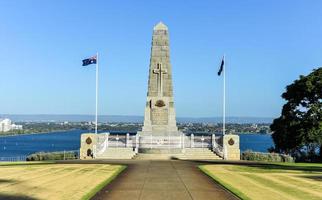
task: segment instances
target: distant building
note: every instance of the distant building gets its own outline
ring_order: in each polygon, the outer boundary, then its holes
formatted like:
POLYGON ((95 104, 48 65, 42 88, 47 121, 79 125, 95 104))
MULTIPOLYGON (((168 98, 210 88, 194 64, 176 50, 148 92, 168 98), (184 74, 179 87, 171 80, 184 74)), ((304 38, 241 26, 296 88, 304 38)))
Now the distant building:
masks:
POLYGON ((259 126, 257 124, 253 124, 252 123, 251 128, 255 129, 259 126))
POLYGON ((22 125, 19 125, 13 124, 11 120, 6 118, 7 119, 0 119, 0 132, 7 132, 11 130, 22 130, 22 125))

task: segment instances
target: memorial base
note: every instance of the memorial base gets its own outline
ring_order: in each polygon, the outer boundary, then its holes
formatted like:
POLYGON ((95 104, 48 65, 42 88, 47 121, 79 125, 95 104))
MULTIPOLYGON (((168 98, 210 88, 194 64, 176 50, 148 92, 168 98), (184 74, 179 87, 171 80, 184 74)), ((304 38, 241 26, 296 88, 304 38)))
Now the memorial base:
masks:
POLYGON ((240 145, 239 136, 237 135, 232 135, 228 134, 230 135, 225 135, 223 138, 224 149, 225 159, 228 160, 240 160, 240 150, 239 143, 240 145))

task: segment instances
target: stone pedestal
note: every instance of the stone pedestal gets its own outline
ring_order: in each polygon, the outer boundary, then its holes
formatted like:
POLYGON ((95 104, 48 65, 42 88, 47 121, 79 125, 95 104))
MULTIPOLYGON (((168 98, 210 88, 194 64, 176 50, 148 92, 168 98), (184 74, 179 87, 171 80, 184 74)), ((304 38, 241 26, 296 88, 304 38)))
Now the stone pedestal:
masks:
POLYGON ((224 147, 223 145, 224 151, 224 156, 226 160, 240 160, 240 150, 239 143, 240 145, 239 136, 237 135, 226 135, 223 137, 223 141, 224 147))
POLYGON ((97 139, 97 135, 93 133, 85 133, 81 135, 81 143, 80 154, 80 158, 81 160, 92 159, 94 158, 94 154, 96 149, 97 139))

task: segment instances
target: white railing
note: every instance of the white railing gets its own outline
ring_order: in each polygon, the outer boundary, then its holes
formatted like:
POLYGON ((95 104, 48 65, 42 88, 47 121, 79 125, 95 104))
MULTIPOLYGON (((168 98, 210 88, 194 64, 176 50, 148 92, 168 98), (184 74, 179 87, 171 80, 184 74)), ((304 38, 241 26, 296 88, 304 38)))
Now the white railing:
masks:
POLYGON ((98 155, 99 155, 103 154, 106 150, 108 146, 109 140, 108 142, 109 138, 109 133, 103 133, 105 134, 101 134, 97 137, 97 141, 95 153, 96 153, 95 156, 98 155))
POLYGON ((139 147, 142 148, 182 148, 183 146, 183 144, 184 136, 151 136, 153 135, 149 136, 139 137, 139 147))
POLYGON ((141 136, 137 135, 131 136, 129 134, 123 135, 110 135, 108 132, 103 134, 99 134, 97 140, 97 154, 101 151, 105 151, 108 147, 117 148, 131 147, 134 148, 138 147, 143 148, 211 148, 220 144, 222 140, 220 136, 208 135, 193 135, 188 136, 184 135, 178 136, 152 136, 154 135, 146 136, 141 136))
POLYGON ((219 156, 223 158, 224 156, 224 150, 222 145, 223 143, 223 138, 219 136, 215 137, 213 137, 212 146, 212 148, 213 152, 214 152, 219 156))
POLYGON ((202 136, 194 136, 193 140, 194 146, 193 144, 193 148, 211 148, 212 146, 212 136, 207 136, 209 135, 205 136, 201 135, 202 136))
POLYGON ((111 135, 108 133, 98 135, 96 148, 95 151, 97 156, 103 153, 109 148, 133 148, 137 153, 139 148, 150 148, 148 149, 157 148, 163 149, 170 148, 174 149, 195 148, 207 148, 212 150, 218 155, 222 157, 223 156, 222 137, 213 135, 196 135, 192 134, 189 136, 184 135, 178 136, 152 136, 154 135, 146 136, 140 136, 138 135, 130 136, 129 133, 125 135, 111 135))
POLYGON ((118 148, 127 147, 127 136, 125 135, 113 135, 109 136, 109 142, 108 146, 111 147, 116 147, 118 148))

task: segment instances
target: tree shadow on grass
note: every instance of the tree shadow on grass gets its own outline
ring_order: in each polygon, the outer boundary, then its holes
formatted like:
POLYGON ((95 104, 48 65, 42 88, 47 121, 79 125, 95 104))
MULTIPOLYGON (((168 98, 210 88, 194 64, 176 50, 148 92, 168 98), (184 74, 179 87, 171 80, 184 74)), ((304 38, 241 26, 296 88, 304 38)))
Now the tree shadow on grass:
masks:
POLYGON ((306 165, 308 166, 299 165, 293 164, 295 165, 284 165, 283 163, 279 164, 273 163, 253 162, 241 161, 221 161, 223 160, 217 161, 199 161, 197 160, 192 162, 196 162, 199 164, 212 164, 216 165, 216 164, 220 165, 225 164, 231 165, 242 166, 252 167, 264 170, 293 170, 307 172, 322 172, 322 167, 318 166, 306 165))
MULTIPOLYGON (((23 195, 18 195, 20 194, 13 195, 0 193, 0 200, 4 199, 5 200, 35 200, 35 198, 23 195)), ((0 186, 1 184, 5 184, 7 183, 12 184, 12 183, 14 184, 19 182, 19 181, 11 179, 0 179, 0 186)))
POLYGON ((291 166, 275 165, 268 165, 264 166, 259 166, 259 168, 268 169, 268 170, 272 169, 283 170, 293 170, 307 172, 322 172, 322 167, 314 166, 291 166))
POLYGON ((0 193, 0 199, 9 200, 38 200, 35 198, 22 195, 12 195, 4 194, 0 193))
POLYGON ((316 166, 306 166, 288 165, 270 164, 257 164, 253 165, 249 165, 249 167, 255 167, 259 169, 266 170, 285 170, 309 172, 322 172, 322 167, 316 166))
POLYGON ((10 179, 0 179, 0 184, 11 183, 17 183, 18 181, 10 179))
POLYGON ((302 178, 306 178, 311 179, 315 181, 321 181, 322 183, 322 174, 321 176, 317 175, 313 176, 299 176, 302 178))

